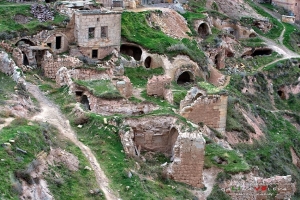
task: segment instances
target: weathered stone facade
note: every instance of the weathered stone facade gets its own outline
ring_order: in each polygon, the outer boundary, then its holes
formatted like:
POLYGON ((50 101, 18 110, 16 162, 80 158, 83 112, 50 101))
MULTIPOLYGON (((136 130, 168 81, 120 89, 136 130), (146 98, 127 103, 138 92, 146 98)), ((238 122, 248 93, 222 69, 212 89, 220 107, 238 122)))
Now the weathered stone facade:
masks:
POLYGON ((294 15, 297 21, 299 21, 300 19, 300 5, 298 0, 272 0, 272 4, 273 2, 274 4, 285 8, 291 11, 294 15))
POLYGON ((171 77, 163 75, 159 75, 161 76, 154 76, 150 79, 148 80, 147 87, 147 94, 150 95, 156 95, 162 97, 164 97, 165 90, 167 90, 167 86, 169 85, 171 81, 171 77))
POLYGON ((174 153, 173 158, 173 162, 169 166, 167 170, 170 177, 176 181, 182 182, 195 187, 200 188, 204 187, 202 175, 203 171, 204 161, 204 157, 205 141, 200 133, 194 132, 186 132, 179 134, 179 135, 173 149, 174 153))
POLYGON ((204 162, 204 153, 205 141, 202 136, 202 134, 198 129, 192 130, 185 130, 182 125, 183 125, 176 117, 166 116, 155 116, 151 117, 126 119, 124 122, 124 127, 129 126, 129 129, 120 129, 119 133, 126 154, 132 156, 140 156, 140 151, 148 151, 164 153, 166 156, 170 156, 172 162, 164 169, 167 176, 173 179, 199 188, 203 187, 202 173, 204 162))
POLYGON ((228 97, 226 94, 222 95, 207 95, 206 92, 195 87, 193 87, 188 93, 185 98, 185 99, 180 102, 180 114, 184 117, 196 124, 202 122, 210 127, 215 129, 224 134, 226 125, 227 107, 227 103, 228 97))
POLYGON ((121 35, 121 12, 104 12, 100 10, 82 10, 75 12, 75 23, 74 34, 76 42, 83 54, 89 57, 96 59, 101 59, 111 53, 113 49, 120 49, 121 35))

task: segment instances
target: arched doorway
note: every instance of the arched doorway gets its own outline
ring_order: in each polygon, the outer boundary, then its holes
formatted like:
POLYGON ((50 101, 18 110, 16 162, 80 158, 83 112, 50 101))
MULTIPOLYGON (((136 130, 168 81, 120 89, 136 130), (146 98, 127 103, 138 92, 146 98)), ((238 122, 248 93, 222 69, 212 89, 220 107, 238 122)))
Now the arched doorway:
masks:
POLYGON ((16 42, 15 46, 17 46, 18 48, 18 46, 23 44, 27 44, 31 46, 35 46, 35 43, 28 39, 23 39, 19 40, 18 42, 16 42))
POLYGON ((198 28, 198 34, 202 37, 207 37, 205 36, 209 35, 209 26, 205 23, 201 23, 198 28))
POLYGON ((177 80, 177 84, 181 85, 193 82, 194 81, 194 77, 192 73, 188 71, 186 71, 182 73, 178 76, 177 80))
POLYGON ((178 130, 174 127, 173 127, 170 129, 168 141, 169 153, 172 157, 173 155, 174 152, 173 151, 174 146, 179 135, 178 130))
POLYGON ((122 44, 120 48, 120 52, 123 54, 133 57, 135 60, 139 61, 141 58, 142 53, 142 49, 140 47, 131 45, 123 44, 122 44))
POLYGON ((23 52, 22 51, 23 57, 23 65, 29 65, 29 62, 27 57, 25 53, 23 52))
POLYGON ((146 68, 150 68, 151 66, 152 59, 149 55, 145 60, 145 64, 144 62, 146 68))

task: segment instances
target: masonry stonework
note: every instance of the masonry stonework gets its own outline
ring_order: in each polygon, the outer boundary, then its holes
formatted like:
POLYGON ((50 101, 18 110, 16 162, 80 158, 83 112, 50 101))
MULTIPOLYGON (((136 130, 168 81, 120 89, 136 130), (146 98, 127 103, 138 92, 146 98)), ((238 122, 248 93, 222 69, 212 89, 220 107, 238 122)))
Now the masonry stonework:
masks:
POLYGON ((98 10, 89 11, 82 10, 75 12, 75 24, 74 33, 76 42, 83 54, 89 57, 97 59, 101 59, 110 54, 113 49, 120 49, 121 35, 121 12, 105 12, 98 10))
POLYGON ((227 103, 228 97, 226 94, 222 95, 206 95, 205 91, 194 91, 198 89, 192 88, 188 93, 184 100, 180 101, 180 114, 184 117, 193 122, 197 124, 201 122, 212 128, 224 134, 226 125, 227 107, 227 103))

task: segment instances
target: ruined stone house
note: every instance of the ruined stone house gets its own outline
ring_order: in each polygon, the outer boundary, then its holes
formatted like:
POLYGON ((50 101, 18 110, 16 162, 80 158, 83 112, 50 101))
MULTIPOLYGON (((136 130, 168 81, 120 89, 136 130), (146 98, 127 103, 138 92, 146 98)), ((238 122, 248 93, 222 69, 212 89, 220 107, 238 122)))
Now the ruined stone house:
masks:
POLYGON ((94 59, 101 59, 111 53, 113 49, 120 49, 121 35, 121 12, 103 12, 100 10, 79 10, 74 13, 75 20, 74 29, 74 33, 75 41, 80 50, 84 55, 94 59))
POLYGON ((272 3, 273 3, 277 5, 285 8, 289 10, 294 14, 296 21, 299 21, 300 19, 300 0, 273 0, 269 2, 272 3))

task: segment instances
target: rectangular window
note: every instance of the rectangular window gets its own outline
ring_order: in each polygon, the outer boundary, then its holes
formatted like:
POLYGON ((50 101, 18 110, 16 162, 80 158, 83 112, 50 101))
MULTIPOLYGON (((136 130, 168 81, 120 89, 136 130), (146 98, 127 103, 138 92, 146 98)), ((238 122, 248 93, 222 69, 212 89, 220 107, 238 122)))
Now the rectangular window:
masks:
POLYGON ((57 36, 56 39, 56 49, 60 49, 61 47, 61 41, 62 37, 61 36, 57 36))
POLYGON ((92 27, 88 29, 88 38, 90 39, 95 38, 95 27, 92 27))
POLYGON ((98 58, 98 50, 92 50, 92 58, 98 58))
POLYGON ((107 38, 108 32, 108 26, 101 26, 101 38, 107 38))

